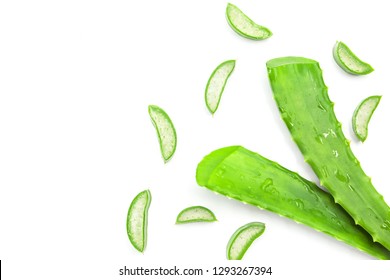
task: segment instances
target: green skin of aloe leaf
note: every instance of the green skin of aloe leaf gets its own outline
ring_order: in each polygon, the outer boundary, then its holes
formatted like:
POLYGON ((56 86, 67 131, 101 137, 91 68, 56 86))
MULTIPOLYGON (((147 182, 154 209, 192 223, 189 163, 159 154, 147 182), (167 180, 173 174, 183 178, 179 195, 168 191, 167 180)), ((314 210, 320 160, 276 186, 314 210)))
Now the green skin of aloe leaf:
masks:
POLYGON ((285 57, 271 60, 267 62, 268 75, 274 97, 283 120, 287 126, 295 142, 304 156, 305 160, 312 168, 320 180, 321 185, 327 188, 335 200, 339 204, 352 216, 356 223, 370 233, 374 241, 380 242, 383 246, 390 250, 390 209, 380 194, 375 189, 370 178, 364 172, 350 148, 350 143, 343 134, 340 122, 336 118, 333 108, 333 104, 328 97, 327 88, 324 83, 319 63, 311 59, 296 57, 285 57))
POLYGON ((363 229, 356 225, 354 221, 342 207, 335 203, 331 195, 321 189, 315 184, 303 178, 296 173, 289 170, 272 161, 265 158, 240 146, 231 146, 214 151, 205 157, 198 165, 196 173, 196 180, 199 185, 226 196, 279 214, 332 236, 379 259, 390 259, 390 252, 380 244, 372 241, 371 236, 363 229))

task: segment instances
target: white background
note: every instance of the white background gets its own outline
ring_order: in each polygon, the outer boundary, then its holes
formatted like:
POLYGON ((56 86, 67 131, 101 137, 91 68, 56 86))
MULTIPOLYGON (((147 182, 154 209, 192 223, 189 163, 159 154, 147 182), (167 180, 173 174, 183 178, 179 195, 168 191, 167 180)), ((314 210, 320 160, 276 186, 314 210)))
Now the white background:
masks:
POLYGON ((314 181, 319 181, 306 164, 280 118, 268 84, 265 63, 269 59, 285 55, 304 56, 319 61, 338 117, 354 152, 377 189, 390 203, 390 179, 389 174, 390 67, 388 31, 389 21, 386 1, 339 1, 335 4, 328 1, 233 1, 253 20, 271 29, 274 35, 265 41, 251 41, 240 37, 230 29, 225 18, 226 1, 193 0, 135 1, 95 0, 39 1, 1 0, 0 5, 0 258, 3 262, 4 279, 120 279, 118 269, 122 267, 173 265, 209 267, 216 265, 273 265, 276 279, 278 275, 334 275, 333 267, 343 268, 343 275, 360 275, 364 267, 375 267, 376 274, 389 268, 388 262, 353 262, 357 260, 372 260, 370 256, 323 234, 272 213, 225 198, 197 186, 194 175, 197 163, 212 150, 229 145, 240 145, 257 152, 314 181), (144 189, 150 189, 152 196, 149 218, 148 244, 144 254, 138 253, 128 242, 125 224, 128 207, 134 196, 144 189), (163 164, 156 135, 147 111, 148 104, 155 104, 165 109, 175 124, 178 136, 177 150, 171 161, 163 164), (230 236, 239 226, 252 221, 266 222, 266 232, 250 248, 241 263, 225 261, 225 247, 230 236), (218 110, 212 118, 204 103, 204 89, 210 74, 220 62, 236 58, 236 67, 227 85, 218 110), (371 75, 359 77, 346 74, 333 61, 332 48, 336 40, 342 40, 361 58, 376 68, 371 75), (357 104, 367 96, 384 95, 370 123, 368 140, 363 144, 358 142, 351 129, 351 116, 357 104), (211 224, 174 225, 176 216, 182 209, 192 205, 203 205, 213 210, 219 221, 211 224))

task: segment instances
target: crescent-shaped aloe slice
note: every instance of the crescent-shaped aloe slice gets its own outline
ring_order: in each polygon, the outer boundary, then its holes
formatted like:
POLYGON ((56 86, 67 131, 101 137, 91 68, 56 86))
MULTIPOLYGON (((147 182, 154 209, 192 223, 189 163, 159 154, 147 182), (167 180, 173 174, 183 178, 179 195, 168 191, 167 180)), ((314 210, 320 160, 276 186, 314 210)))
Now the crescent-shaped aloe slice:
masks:
POLYGON ((370 233, 374 241, 380 242, 383 246, 390 250, 390 209, 384 200, 383 196, 378 193, 371 182, 371 178, 366 175, 350 147, 350 142, 345 138, 340 124, 335 115, 333 108, 334 104, 330 101, 318 61, 300 57, 285 57, 271 60, 267 62, 268 74, 273 94, 281 115, 291 134, 293 139, 303 154, 306 162, 310 165, 320 180, 321 184, 329 190, 335 200, 339 204, 352 216, 356 223, 370 233))
POLYGON ((190 223, 197 222, 212 222, 217 221, 217 220, 213 212, 207 208, 202 206, 194 206, 183 209, 180 213, 179 213, 176 220, 176 224, 190 223))
POLYGON ((374 71, 371 65, 359 59, 350 49, 347 45, 342 42, 338 41, 335 45, 333 49, 333 55, 336 62, 342 69, 348 73, 356 75, 365 75, 370 73, 374 71))
POLYGON ((139 193, 132 201, 128 211, 127 220, 127 231, 128 237, 131 243, 138 251, 142 252, 145 250, 147 239, 147 230, 148 210, 150 205, 151 199, 151 194, 149 190, 146 190, 139 193))
POLYGON ((250 246, 258 237, 262 235, 265 230, 265 224, 260 222, 253 222, 245 225, 236 230, 234 234, 231 237, 228 243, 227 248, 227 260, 241 260, 250 246))
POLYGON ((160 146, 161 153, 163 158, 165 162, 169 161, 173 155, 176 149, 177 141, 177 137, 175 129, 173 123, 166 112, 158 106, 154 105, 150 105, 148 108, 148 111, 154 126, 156 129, 160 146))
POLYGON ((214 114, 218 107, 226 84, 228 79, 233 71, 235 66, 235 60, 228 60, 218 65, 211 75, 207 83, 205 91, 205 99, 206 105, 210 113, 214 114))
POLYGON ((331 195, 318 187, 313 183, 303 178, 296 173, 289 170, 272 161, 265 158, 240 146, 232 146, 216 150, 205 157, 197 166, 196 179, 198 184, 220 194, 279 214, 332 236, 373 256, 380 259, 390 259, 390 252, 378 243, 373 242, 371 236, 359 226, 355 225, 354 221, 342 207, 335 203, 331 195))
POLYGON ((361 102, 355 110, 353 116, 352 121, 353 131, 360 141, 364 142, 366 139, 368 135, 368 125, 372 115, 377 107, 381 99, 381 96, 370 96, 361 102))
POLYGON ((232 4, 228 3, 226 10, 226 14, 227 20, 229 24, 236 33, 246 38, 254 40, 263 40, 268 38, 272 36, 272 32, 267 28, 263 26, 259 25, 253 21, 246 15, 236 6, 232 4))

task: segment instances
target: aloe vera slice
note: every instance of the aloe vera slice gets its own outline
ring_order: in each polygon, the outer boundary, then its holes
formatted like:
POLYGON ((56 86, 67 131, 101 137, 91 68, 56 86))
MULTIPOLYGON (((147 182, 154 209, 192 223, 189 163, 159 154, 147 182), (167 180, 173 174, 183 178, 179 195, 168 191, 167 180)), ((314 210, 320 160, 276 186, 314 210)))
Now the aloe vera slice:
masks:
POLYGON ((366 139, 368 135, 368 125, 372 115, 377 107, 381 99, 381 96, 370 96, 361 102, 358 106, 354 112, 352 120, 353 130, 360 141, 364 142, 366 139))
POLYGON ((384 200, 383 196, 373 186, 371 178, 366 175, 350 147, 350 143, 345 137, 340 123, 337 119, 333 109, 334 104, 329 99, 327 87, 324 82, 319 62, 310 59, 299 57, 284 57, 274 59, 267 62, 268 75, 274 97, 282 118, 289 130, 291 135, 304 157, 305 161, 309 164, 320 180, 321 184, 331 193, 336 202, 342 206, 354 219, 356 223, 370 233, 374 241, 379 242, 390 251, 390 208, 384 200))
POLYGON ((227 259, 232 260, 241 260, 250 246, 258 237, 262 235, 265 230, 265 224, 260 222, 253 222, 245 225, 236 230, 234 234, 231 237, 228 243, 227 248, 227 259))
POLYGON ((165 162, 169 161, 172 157, 176 149, 177 141, 177 137, 175 129, 173 123, 166 112, 158 106, 154 105, 150 105, 148 108, 148 111, 154 126, 156 129, 160 146, 161 153, 163 158, 165 162))
POLYGON ((370 73, 374 71, 371 65, 359 59, 350 49, 347 45, 340 41, 337 41, 333 49, 333 55, 336 62, 342 69, 348 73, 356 75, 365 75, 370 73))
POLYGON ((212 222, 217 221, 217 220, 213 212, 207 208, 202 206, 194 206, 186 208, 179 213, 177 217, 176 222, 178 224, 197 222, 212 222))
POLYGON ((128 211, 127 220, 127 231, 128 237, 131 243, 139 252, 143 252, 145 250, 147 239, 147 229, 148 211, 151 201, 151 194, 149 190, 146 190, 139 193, 132 201, 128 211))
MULTIPOLYGON (((265 158, 240 146, 232 146, 216 150, 204 157, 197 167, 196 178, 198 185, 203 186, 212 191, 257 207, 271 211, 322 232, 359 249, 379 259, 390 259, 390 252, 379 243, 373 242, 372 238, 363 228, 359 227, 347 212, 339 205, 335 203, 333 198, 329 193, 324 191, 315 184, 303 178, 298 174, 287 169, 275 162, 265 158)), ((362 207, 358 203, 355 207, 362 207)))
POLYGON ((228 3, 226 10, 226 14, 227 20, 229 24, 236 33, 246 38, 254 40, 263 40, 268 38, 272 36, 272 32, 267 28, 263 26, 257 24, 253 21, 246 15, 236 6, 232 4, 228 3))
POLYGON ((216 111, 219 105, 221 97, 228 79, 233 71, 235 67, 235 60, 229 60, 224 62, 217 66, 217 67, 212 73, 207 83, 205 91, 205 99, 206 105, 210 113, 214 114, 216 111))

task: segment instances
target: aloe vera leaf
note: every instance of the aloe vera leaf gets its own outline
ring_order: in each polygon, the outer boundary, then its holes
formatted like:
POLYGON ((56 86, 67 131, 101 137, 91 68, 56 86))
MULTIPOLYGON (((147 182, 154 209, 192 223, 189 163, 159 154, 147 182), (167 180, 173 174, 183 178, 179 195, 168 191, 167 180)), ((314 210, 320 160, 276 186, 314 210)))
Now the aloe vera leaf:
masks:
POLYGON ((366 175, 350 148, 350 142, 345 138, 340 124, 335 115, 333 108, 334 104, 330 100, 323 79, 319 63, 310 59, 298 57, 285 57, 271 60, 267 62, 268 74, 273 94, 283 120, 287 126, 295 142, 304 156, 305 160, 312 168, 320 180, 321 185, 327 188, 335 200, 339 204, 352 216, 356 223, 370 233, 374 241, 380 242, 385 248, 390 249, 390 209, 380 194, 376 190, 371 182, 371 178, 366 175))
POLYGON ((264 233, 265 229, 265 224, 260 222, 252 222, 245 225, 236 230, 229 240, 227 247, 227 260, 241 260, 253 242, 260 236, 264 233))
POLYGON ((229 60, 219 64, 216 68, 212 73, 207 83, 205 91, 205 102, 207 107, 211 114, 214 114, 218 108, 225 86, 229 78, 235 67, 235 60, 229 60))
POLYGON ((127 216, 127 220, 126 224, 128 237, 131 243, 139 252, 143 252, 145 250, 147 241, 148 212, 151 201, 151 194, 149 190, 146 190, 139 193, 132 201, 129 208, 127 216))
POLYGON ((333 197, 313 183, 303 178, 296 173, 289 170, 272 161, 265 158, 240 146, 232 146, 216 150, 204 157, 197 167, 196 178, 198 184, 225 196, 271 211, 334 237, 379 259, 390 259, 390 252, 384 248, 381 244, 373 242, 371 236, 363 229, 356 225, 354 221, 342 207, 334 202, 333 197))
POLYGON ((178 215, 176 220, 176 224, 190 223, 197 222, 212 222, 217 221, 217 220, 213 212, 207 208, 202 206, 192 206, 182 210, 178 215))
POLYGON ((362 101, 355 110, 353 115, 352 122, 353 131, 360 141, 363 142, 367 139, 368 133, 368 125, 373 114, 379 103, 381 99, 381 96, 370 96, 362 101))
POLYGON ((333 56, 336 62, 342 69, 348 73, 356 75, 365 75, 370 73, 374 71, 371 65, 363 61, 353 53, 347 45, 342 42, 337 41, 333 49, 333 56))
POLYGON ((228 3, 226 10, 226 14, 227 20, 232 29, 238 34, 243 37, 254 40, 263 40, 268 38, 272 36, 272 32, 267 28, 263 26, 259 25, 252 20, 245 14, 236 6, 232 4, 228 3))
POLYGON ((160 146, 161 153, 165 163, 171 159, 175 152, 177 143, 177 138, 176 131, 174 127, 173 123, 167 113, 161 108, 155 105, 149 105, 148 110, 150 116, 157 133, 160 146))

